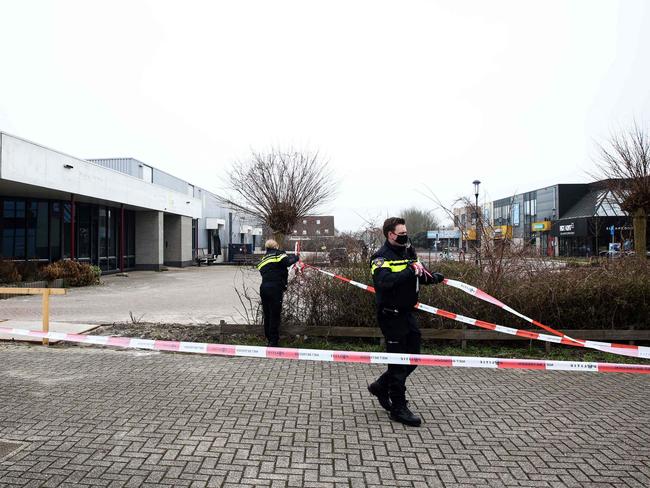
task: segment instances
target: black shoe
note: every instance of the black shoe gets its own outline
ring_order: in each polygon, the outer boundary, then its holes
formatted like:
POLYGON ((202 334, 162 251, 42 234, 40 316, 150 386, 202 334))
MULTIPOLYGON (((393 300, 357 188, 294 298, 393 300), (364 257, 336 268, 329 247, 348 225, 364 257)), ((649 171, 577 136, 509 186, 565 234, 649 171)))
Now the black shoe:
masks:
POLYGON ((390 413, 390 418, 395 421, 402 423, 409 426, 419 427, 421 424, 421 418, 419 417, 409 410, 407 404, 393 408, 390 413))
POLYGON ((385 410, 390 411, 392 406, 388 393, 387 389, 380 386, 376 381, 368 385, 368 390, 372 395, 376 396, 380 404, 385 410))
POLYGON ((279 347, 279 345, 278 341, 270 341, 267 343, 267 347, 279 347))

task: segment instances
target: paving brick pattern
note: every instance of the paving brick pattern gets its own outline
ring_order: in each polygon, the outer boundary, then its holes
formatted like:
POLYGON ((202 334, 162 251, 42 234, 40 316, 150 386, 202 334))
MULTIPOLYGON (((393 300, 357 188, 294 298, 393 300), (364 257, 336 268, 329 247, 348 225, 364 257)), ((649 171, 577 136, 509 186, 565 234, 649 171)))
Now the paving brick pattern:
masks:
POLYGON ((0 344, 0 439, 25 443, 24 447, 0 462, 0 487, 437 487, 512 486, 541 487, 650 487, 650 377, 637 375, 419 368, 409 381, 413 407, 424 419, 422 428, 409 428, 392 422, 366 391, 366 384, 381 372, 381 366, 314 363, 293 361, 211 357, 76 347, 52 347, 0 344))

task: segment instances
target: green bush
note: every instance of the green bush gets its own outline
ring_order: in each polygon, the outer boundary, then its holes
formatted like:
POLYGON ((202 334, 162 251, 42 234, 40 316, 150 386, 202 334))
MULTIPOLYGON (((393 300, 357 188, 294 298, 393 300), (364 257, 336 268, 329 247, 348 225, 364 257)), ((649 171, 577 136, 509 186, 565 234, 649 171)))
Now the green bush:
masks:
MULTIPOLYGON (((557 268, 539 261, 523 260, 518 267, 501 268, 497 266, 488 268, 481 274, 473 263, 447 262, 435 263, 434 270, 442 272, 446 277, 476 286, 523 314, 557 329, 650 329, 650 263, 637 260, 620 260, 603 263, 599 266, 589 266, 557 268)), ((285 298, 284 319, 287 324, 317 326, 363 326, 376 327, 374 295, 336 279, 311 270, 291 282, 285 298)), ((438 285, 421 288, 420 301, 442 309, 487 321, 518 328, 529 328, 530 324, 496 307, 449 286, 438 285)), ((338 273, 361 283, 372 284, 369 266, 365 264, 352 264, 337 269, 338 273)), ((462 328, 462 324, 426 313, 417 312, 421 327, 444 328, 462 328)))
POLYGON ((50 281, 62 278, 67 286, 86 286, 100 283, 98 282, 101 275, 101 271, 99 267, 70 260, 62 260, 53 263, 45 267, 41 272, 44 279, 50 281))

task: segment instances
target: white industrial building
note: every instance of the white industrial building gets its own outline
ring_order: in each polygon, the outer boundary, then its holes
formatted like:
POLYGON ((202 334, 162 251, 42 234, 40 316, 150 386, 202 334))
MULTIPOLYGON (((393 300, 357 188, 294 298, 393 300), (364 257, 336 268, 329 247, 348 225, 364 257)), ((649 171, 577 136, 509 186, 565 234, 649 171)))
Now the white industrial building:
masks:
POLYGON ((198 249, 205 249, 207 253, 218 255, 220 262, 236 251, 252 252, 261 246, 262 229, 239 214, 220 205, 216 195, 132 158, 84 160, 5 133, 0 133, 0 259, 52 262, 61 259, 73 259, 97 265, 105 272, 133 269, 159 270, 164 266, 186 266, 191 264, 198 249))

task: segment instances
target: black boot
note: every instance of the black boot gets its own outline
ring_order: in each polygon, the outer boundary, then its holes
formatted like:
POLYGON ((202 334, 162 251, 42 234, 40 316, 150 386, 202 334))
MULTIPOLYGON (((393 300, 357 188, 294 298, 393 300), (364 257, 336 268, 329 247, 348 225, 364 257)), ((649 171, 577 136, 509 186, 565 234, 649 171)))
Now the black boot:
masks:
POLYGON ((408 407, 408 402, 404 402, 403 404, 397 405, 390 411, 390 418, 395 421, 411 426, 418 427, 421 425, 421 419, 411 411, 408 407))
POLYGON ((378 382, 372 382, 368 387, 368 391, 377 398, 380 404, 385 410, 390 411, 391 409, 391 402, 388 394, 388 390, 380 385, 378 382))

